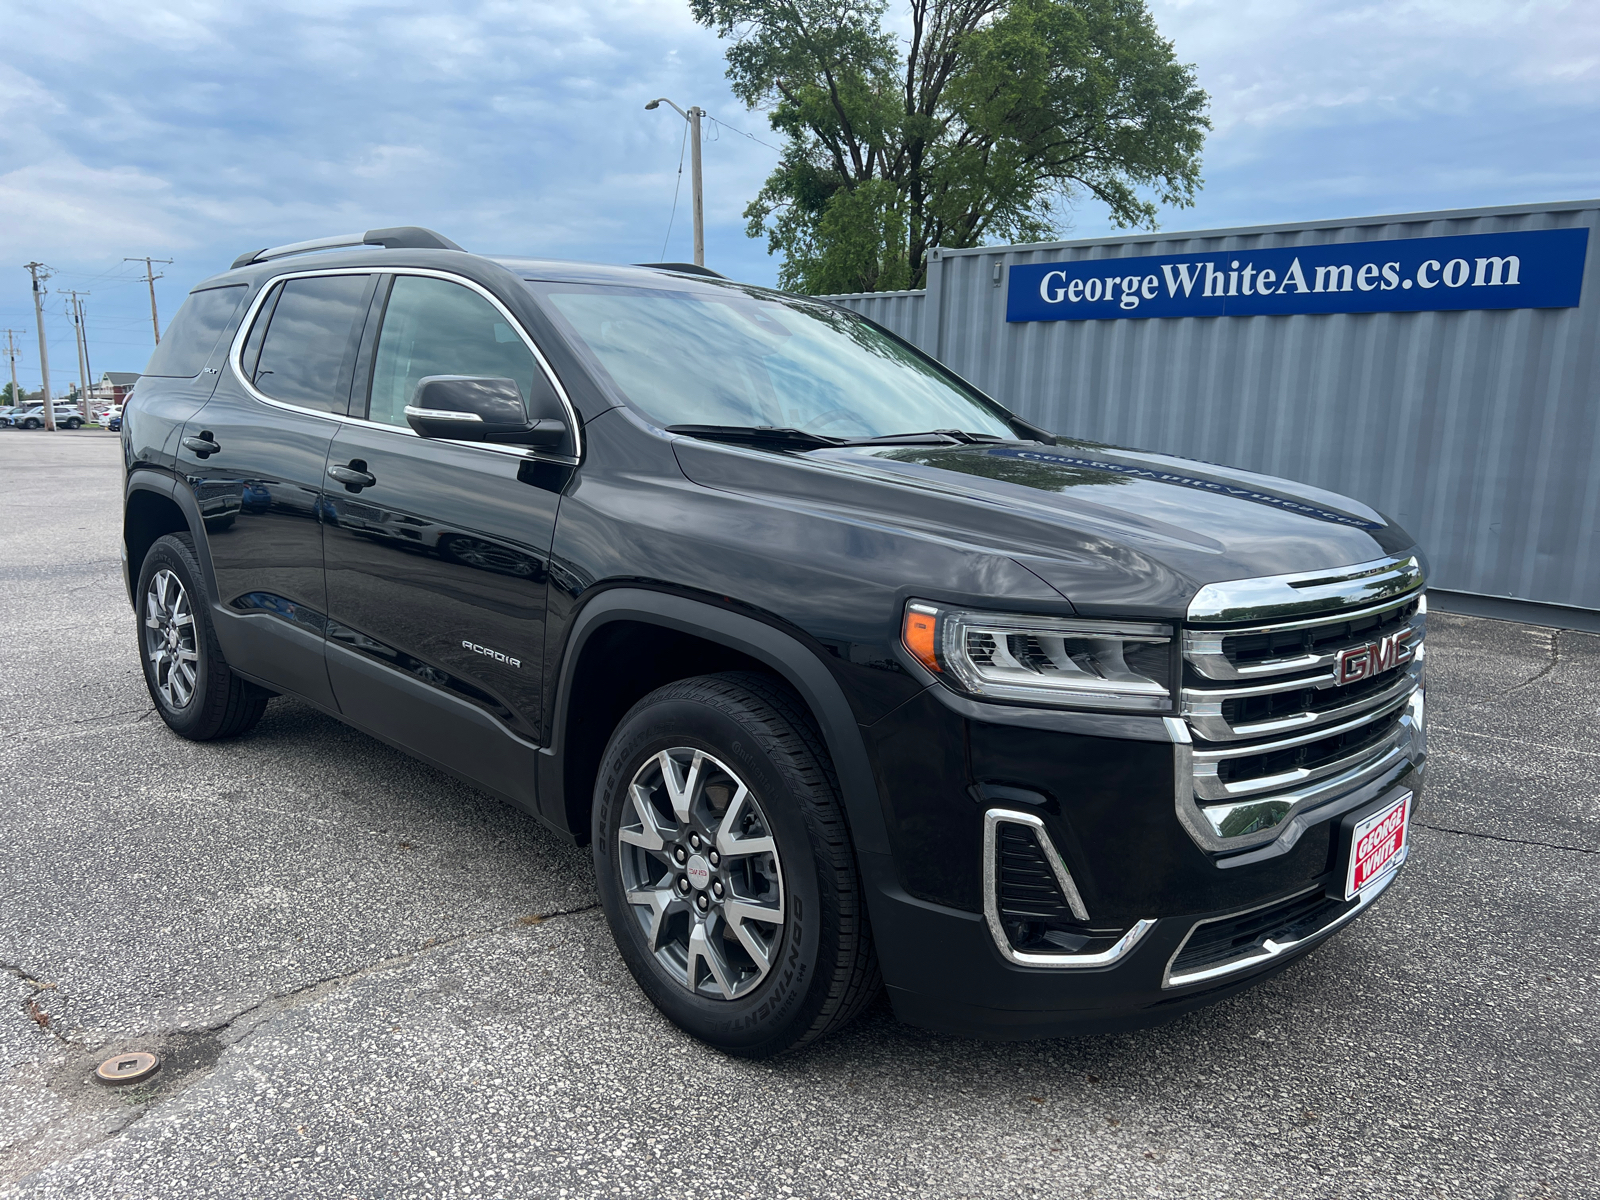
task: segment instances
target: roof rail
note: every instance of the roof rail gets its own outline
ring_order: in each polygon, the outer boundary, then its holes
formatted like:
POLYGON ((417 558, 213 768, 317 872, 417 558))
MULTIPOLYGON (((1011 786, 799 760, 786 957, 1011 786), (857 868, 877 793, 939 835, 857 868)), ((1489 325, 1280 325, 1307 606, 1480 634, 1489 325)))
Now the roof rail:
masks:
POLYGON ((648 263, 632 264, 639 267, 697 275, 726 280, 727 276, 699 264, 665 262, 663 263, 648 263))
POLYGON ((460 246, 442 235, 422 227, 406 226, 370 230, 362 234, 339 235, 303 241, 244 253, 234 260, 230 270, 278 258, 325 249, 359 246, 371 246, 388 248, 464 250, 460 246))

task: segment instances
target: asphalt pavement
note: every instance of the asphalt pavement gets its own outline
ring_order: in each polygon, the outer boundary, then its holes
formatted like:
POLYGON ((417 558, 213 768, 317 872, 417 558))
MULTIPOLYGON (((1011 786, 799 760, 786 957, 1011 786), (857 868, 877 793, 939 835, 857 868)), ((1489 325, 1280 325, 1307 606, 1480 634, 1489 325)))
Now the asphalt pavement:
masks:
POLYGON ((0 736, 0 1196, 81 1198, 674 1197, 1134 1197, 1503 1200, 1600 1196, 1600 636, 1434 613, 1428 649, 1431 778, 1411 861, 1383 904, 1263 987, 1140 1034, 998 1044, 939 1037, 899 1024, 883 1001, 838 1037, 768 1064, 729 1059, 680 1035, 640 995, 609 941, 588 859, 525 816, 305 706, 276 699, 253 735, 206 746, 173 737, 153 712, 139 676, 134 620, 119 574, 120 476, 113 434, 0 432, 0 611, 5 613, 0 736), (87 1080, 100 1058, 143 1048, 166 1063, 150 1085, 108 1090, 87 1080))

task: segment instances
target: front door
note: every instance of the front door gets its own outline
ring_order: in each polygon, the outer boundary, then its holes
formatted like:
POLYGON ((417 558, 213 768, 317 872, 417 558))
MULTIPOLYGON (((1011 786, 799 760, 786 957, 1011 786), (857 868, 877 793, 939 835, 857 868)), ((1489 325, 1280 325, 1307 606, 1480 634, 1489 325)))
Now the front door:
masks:
POLYGON ((324 584, 321 497, 329 447, 349 403, 353 365, 377 276, 367 272, 295 276, 272 285, 254 308, 237 367, 230 362, 209 402, 187 422, 177 456, 199 505, 217 585, 217 633, 227 660, 243 672, 331 708, 334 704, 322 653, 327 604, 324 584))
POLYGON ((412 432, 403 413, 421 379, 431 375, 485 375, 516 380, 525 401, 549 384, 515 321, 485 291, 452 279, 400 272, 374 310, 383 312, 364 395, 357 381, 367 420, 346 422, 334 439, 328 465, 372 480, 364 484, 327 481, 328 667, 342 711, 352 720, 438 763, 531 805, 534 799, 531 756, 538 731, 548 563, 559 496, 518 479, 527 456, 516 450, 421 438, 412 432))

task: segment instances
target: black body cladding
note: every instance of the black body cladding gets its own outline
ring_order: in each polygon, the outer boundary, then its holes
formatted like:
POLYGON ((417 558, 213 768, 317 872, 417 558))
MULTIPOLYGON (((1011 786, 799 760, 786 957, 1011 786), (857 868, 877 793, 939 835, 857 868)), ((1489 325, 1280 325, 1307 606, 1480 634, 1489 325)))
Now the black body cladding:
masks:
POLYGON ((1163 975, 1195 922, 1328 885, 1341 868, 1337 816, 1420 780, 1421 751, 1283 826, 1284 837, 1217 850, 1181 821, 1190 750, 1179 699, 1159 714, 1112 714, 974 697, 931 672, 900 641, 907 602, 1047 617, 1155 622, 1171 629, 1176 677, 1196 679, 1180 655, 1191 602, 1206 585, 1337 569, 1416 554, 1410 538, 1379 514, 1345 497, 1207 464, 1047 437, 1019 420, 1015 440, 787 448, 674 435, 634 405, 538 290, 549 283, 720 295, 733 285, 670 265, 631 268, 479 257, 411 230, 372 230, 368 247, 240 263, 196 289, 124 414, 129 592, 149 546, 164 533, 192 534, 219 646, 240 677, 301 699, 521 806, 570 838, 587 840, 596 774, 611 731, 638 699, 677 678, 756 671, 799 697, 832 761, 885 980, 903 1017, 925 1025, 997 1037, 1148 1024, 1263 978, 1287 957, 1175 991, 1163 975), (1062 945, 1109 944, 1145 920, 1135 951, 1093 969, 1058 970, 1015 960, 985 924, 985 813, 998 808, 1036 815, 1091 919, 1063 922, 1062 945), (454 315, 494 331, 478 350, 426 339, 454 315), (475 435, 451 411, 482 419, 475 435))

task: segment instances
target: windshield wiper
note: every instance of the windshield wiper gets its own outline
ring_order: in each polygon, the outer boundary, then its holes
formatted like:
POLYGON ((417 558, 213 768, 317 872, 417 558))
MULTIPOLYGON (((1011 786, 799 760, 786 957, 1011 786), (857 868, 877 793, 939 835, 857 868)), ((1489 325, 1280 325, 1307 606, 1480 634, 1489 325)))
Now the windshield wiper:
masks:
POLYGON ((814 449, 845 444, 845 440, 787 427, 681 424, 666 427, 666 432, 710 440, 746 445, 767 445, 795 449, 814 449))
POLYGON ((930 431, 881 435, 872 437, 839 439, 842 444, 854 446, 880 444, 930 444, 941 445, 1001 442, 1007 439, 993 435, 970 433, 955 429, 942 429, 930 431))

